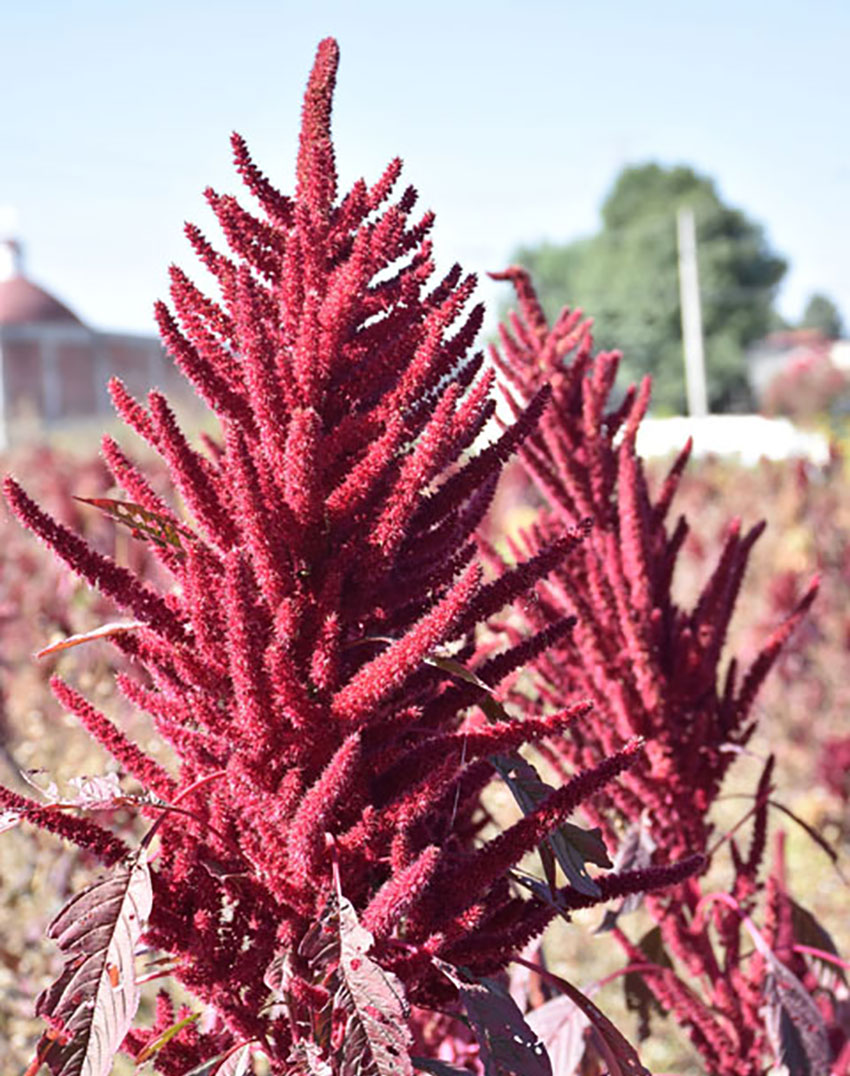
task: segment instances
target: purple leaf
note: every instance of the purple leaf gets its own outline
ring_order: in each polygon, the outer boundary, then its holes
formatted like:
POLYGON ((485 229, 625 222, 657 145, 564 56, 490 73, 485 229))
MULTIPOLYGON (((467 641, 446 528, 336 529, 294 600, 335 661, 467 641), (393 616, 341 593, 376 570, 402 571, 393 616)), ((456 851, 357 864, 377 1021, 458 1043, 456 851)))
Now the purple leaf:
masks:
POLYGON ((590 1025, 590 1020, 568 996, 557 996, 525 1016, 527 1023, 543 1043, 549 1056, 553 1071, 559 1076, 572 1076, 582 1059, 586 1046, 586 1030, 590 1025))
POLYGON ((136 945, 153 904, 149 866, 141 854, 123 867, 79 893, 58 914, 46 931, 66 954, 65 965, 58 979, 37 998, 36 1014, 50 1018, 51 1027, 40 1039, 38 1053, 54 1076, 109 1076, 113 1059, 135 1016, 139 1001, 134 962, 136 945))
POLYGON ((486 979, 471 983, 461 980, 452 966, 440 960, 435 960, 443 973, 454 983, 471 1022, 479 1048, 479 1058, 484 1067, 485 1076, 553 1076, 553 1070, 544 1045, 528 1024, 516 1004, 504 988, 494 981, 486 979))
MULTIPOLYGON (((610 860, 599 828, 585 830, 569 822, 561 824, 545 839, 571 885, 580 892, 592 896, 601 896, 599 887, 587 870, 586 863, 590 862, 601 867, 613 867, 610 860)), ((529 814, 554 791, 553 787, 542 780, 532 765, 518 756, 493 756, 490 760, 511 791, 523 814, 529 814)))
MULTIPOLYGON (((650 833, 645 818, 641 819, 630 825, 624 834, 614 859, 614 870, 617 875, 627 871, 644 869, 650 866, 656 845, 650 833)), ((628 914, 638 909, 643 904, 644 892, 630 894, 623 898, 615 909, 607 909, 600 924, 594 933, 603 933, 614 928, 620 915, 628 914)))
MULTIPOLYGON (((792 927, 795 941, 800 944, 824 951, 838 957, 839 953, 831 936, 813 914, 787 896, 792 911, 792 927)), ((837 976, 846 986, 848 980, 842 966, 820 959, 819 963, 829 972, 832 983, 837 976)), ((817 956, 810 956, 813 960, 818 961, 817 956)))

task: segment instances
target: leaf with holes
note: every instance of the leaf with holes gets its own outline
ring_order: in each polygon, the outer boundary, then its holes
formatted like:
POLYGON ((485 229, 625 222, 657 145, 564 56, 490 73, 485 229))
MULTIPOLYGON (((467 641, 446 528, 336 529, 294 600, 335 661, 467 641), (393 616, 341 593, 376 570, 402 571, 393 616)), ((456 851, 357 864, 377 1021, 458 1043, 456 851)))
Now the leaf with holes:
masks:
POLYGON ((499 984, 491 980, 483 979, 477 982, 466 982, 459 978, 454 967, 441 960, 435 960, 436 964, 458 989, 460 1000, 466 1010, 478 1043, 480 1060, 484 1068, 484 1076, 553 1076, 552 1066, 544 1045, 532 1029, 508 992, 499 984))
MULTIPOLYGON (((607 869, 613 866, 608 854, 599 828, 586 830, 566 821, 550 833, 545 842, 551 850, 571 885, 580 892, 592 896, 601 896, 601 890, 586 868, 588 862, 607 869)), ((554 788, 542 780, 532 765, 519 756, 493 756, 489 759, 511 791, 523 814, 529 814, 553 792, 554 788)))
POLYGON ((99 509, 118 522, 130 528, 134 537, 143 541, 149 540, 163 548, 170 547, 182 552, 184 548, 181 539, 194 537, 189 529, 178 525, 171 519, 164 515, 149 510, 138 504, 109 498, 93 498, 75 497, 76 500, 99 509))
POLYGON ((46 1017, 50 1026, 39 1041, 38 1054, 54 1076, 109 1076, 114 1056, 131 1025, 139 1003, 139 991, 135 975, 134 952, 152 905, 151 879, 146 859, 140 854, 112 874, 84 890, 67 903, 48 927, 47 936, 56 940, 65 955, 65 965, 58 979, 37 998, 36 1014, 46 1017))
POLYGON ((374 942, 373 935, 359 923, 354 907, 346 897, 340 896, 338 901, 339 953, 337 1002, 350 1011, 341 1052, 340 1073, 361 1076, 412 1076, 413 1070, 409 1052, 412 1037, 407 1024, 408 1009, 401 982, 367 955, 374 942))
POLYGON ((569 997, 559 996, 550 999, 546 1003, 528 1013, 525 1020, 543 1043, 550 1059, 553 1071, 559 1076, 572 1076, 580 1064, 586 1050, 586 1031, 590 1026, 590 1020, 569 997))

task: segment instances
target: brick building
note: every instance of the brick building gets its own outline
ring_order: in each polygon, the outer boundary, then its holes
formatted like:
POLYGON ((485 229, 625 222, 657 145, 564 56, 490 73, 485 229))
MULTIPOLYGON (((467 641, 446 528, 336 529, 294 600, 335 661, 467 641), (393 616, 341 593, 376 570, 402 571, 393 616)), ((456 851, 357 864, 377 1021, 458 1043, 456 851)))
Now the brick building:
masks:
POLYGON ((141 397, 153 386, 172 391, 182 380, 156 337, 122 333, 100 332, 86 325, 68 308, 24 275, 20 243, 13 239, 0 239, 0 449, 51 431, 89 421, 99 415, 114 415, 105 386, 112 375, 120 377, 134 396, 141 397))

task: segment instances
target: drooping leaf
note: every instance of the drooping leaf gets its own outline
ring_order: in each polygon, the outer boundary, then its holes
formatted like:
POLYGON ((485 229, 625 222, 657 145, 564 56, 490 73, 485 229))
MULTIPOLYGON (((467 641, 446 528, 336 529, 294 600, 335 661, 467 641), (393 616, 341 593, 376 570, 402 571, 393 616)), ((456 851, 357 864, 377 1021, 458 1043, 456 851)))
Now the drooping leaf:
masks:
MULTIPOLYGON (((791 907, 792 917, 792 927, 795 941, 801 944, 830 953, 839 958, 838 951, 830 934, 816 918, 813 914, 789 897, 786 898, 791 907)), ((846 986, 847 982, 846 973, 841 966, 810 955, 811 959, 819 962, 833 977, 838 977, 846 986)))
POLYGON ((810 838, 823 850, 837 869, 839 857, 834 847, 813 827, 793 811, 785 805, 771 798, 768 802, 770 806, 780 811, 790 818, 807 833, 810 838))
POLYGON ((765 981, 765 1027, 778 1065, 784 1066, 788 1076, 829 1076, 831 1065, 831 1052, 827 1028, 819 1009, 800 981, 774 957, 765 981))
POLYGON ((36 1013, 49 1019, 50 1026, 39 1041, 39 1054, 54 1076, 109 1076, 114 1056, 129 1029, 140 1000, 134 965, 135 948, 153 904, 151 882, 146 857, 139 855, 102 880, 93 884, 70 900, 51 923, 47 932, 65 953, 65 965, 58 979, 37 998, 36 1013))
POLYGON ((610 1076, 650 1076, 649 1072, 642 1064, 635 1049, 592 1001, 568 981, 540 965, 532 965, 542 978, 555 986, 574 1002, 590 1022, 595 1046, 607 1063, 610 1076))
MULTIPOLYGON (((343 1015, 345 1024, 341 1043, 336 1053, 334 1071, 343 1076, 414 1076, 409 1050, 412 1039, 407 1020, 408 1008, 401 982, 395 975, 384 969, 368 954, 374 943, 373 935, 361 925, 351 902, 339 891, 331 896, 322 914, 304 936, 297 953, 314 971, 315 980, 331 992, 333 1001, 320 1013, 313 1014, 313 1038, 326 1053, 333 1049, 330 1039, 331 1030, 343 1015)), ((274 965, 267 970, 267 980, 277 984, 275 992, 280 997, 286 967, 274 965)))
POLYGON ((412 1038, 407 1022, 408 1008, 401 982, 395 975, 384 969, 367 955, 374 942, 373 935, 359 923, 354 907, 343 895, 339 900, 339 925, 340 947, 339 967, 340 985, 338 996, 351 1004, 351 1013, 345 1033, 340 1073, 362 1076, 412 1076, 413 1070, 408 1051, 412 1038))
POLYGON ((74 499, 99 509, 118 522, 130 528, 134 537, 144 541, 149 540, 162 547, 171 547, 182 552, 184 548, 180 537, 193 538, 192 532, 187 528, 176 524, 166 516, 149 510, 136 503, 107 498, 93 498, 75 497, 74 499))
POLYGON ((776 956, 749 916, 743 915, 742 920, 766 966, 763 989, 765 998, 765 1027, 778 1064, 786 1067, 788 1076, 829 1076, 831 1052, 827 1027, 820 1010, 802 982, 776 956))
POLYGON ((544 1045, 532 1029, 507 991, 498 983, 485 979, 474 982, 463 981, 452 966, 442 961, 435 961, 442 971, 458 989, 460 1000, 466 1010, 479 1046, 479 1058, 484 1068, 485 1076, 553 1076, 552 1066, 544 1045))
MULTIPOLYGON (((643 973, 638 971, 626 973, 623 979, 623 985, 627 1010, 638 1013, 638 1041, 644 1041, 651 1033, 650 1018, 653 1011, 660 1015, 664 1015, 664 1010, 651 990, 643 973)), ((645 933, 638 943, 638 947, 646 958, 647 962, 661 967, 672 968, 672 962, 663 945, 660 926, 656 926, 645 933)))
MULTIPOLYGON (((554 855, 571 885, 578 891, 591 896, 601 896, 601 890, 587 870, 585 865, 589 862, 601 867, 612 868, 600 829, 585 830, 566 821, 552 831, 546 839, 546 843, 554 855)), ((490 760, 511 791, 523 814, 529 814, 555 790, 552 786, 544 782, 531 764, 519 756, 492 756, 490 760)))
POLYGON ((118 621, 108 623, 84 633, 72 635, 47 646, 36 652, 35 657, 40 658, 95 640, 112 637, 145 627, 144 623, 140 621, 118 621))
POLYGON ((240 1044, 192 1069, 184 1076, 246 1076, 250 1072, 251 1052, 254 1044, 249 1042, 240 1044))
MULTIPOLYGON (((624 834, 614 858, 614 872, 618 874, 628 871, 644 869, 650 865, 656 845, 649 831, 646 819, 642 818, 629 826, 624 834)), ((619 917, 637 910, 643 903, 645 893, 639 892, 626 895, 615 908, 607 908, 602 920, 594 933, 602 933, 612 930, 617 923, 619 917)))
POLYGON ((586 1030, 590 1025, 590 1020, 570 998, 562 995, 550 999, 543 1005, 527 1014, 526 1019, 529 1026, 544 1044, 550 1059, 553 1071, 558 1076, 572 1076, 580 1064, 586 1048, 586 1030))

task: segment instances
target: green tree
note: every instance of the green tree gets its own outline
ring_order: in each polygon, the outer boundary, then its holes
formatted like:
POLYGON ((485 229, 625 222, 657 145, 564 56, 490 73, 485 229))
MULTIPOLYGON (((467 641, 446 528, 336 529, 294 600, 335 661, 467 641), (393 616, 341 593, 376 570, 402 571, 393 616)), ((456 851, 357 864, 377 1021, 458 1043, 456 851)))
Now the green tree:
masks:
POLYGON ((548 314, 554 314, 565 304, 580 306, 594 318, 596 341, 599 347, 624 351, 623 377, 633 380, 648 372, 654 376, 653 401, 661 410, 682 410, 685 399, 678 278, 676 211, 688 206, 695 214, 709 400, 713 410, 747 409, 750 402, 744 355, 745 348, 772 328, 775 291, 786 270, 786 263, 770 249, 761 227, 740 211, 723 203, 712 180, 686 167, 667 168, 650 164, 624 169, 601 208, 602 228, 595 236, 564 245, 548 243, 518 250, 513 258, 532 272, 548 314))
POLYGON ((828 339, 833 340, 841 337, 843 330, 843 323, 841 315, 835 303, 828 297, 820 293, 815 293, 809 299, 805 308, 800 325, 801 328, 816 330, 828 339))

